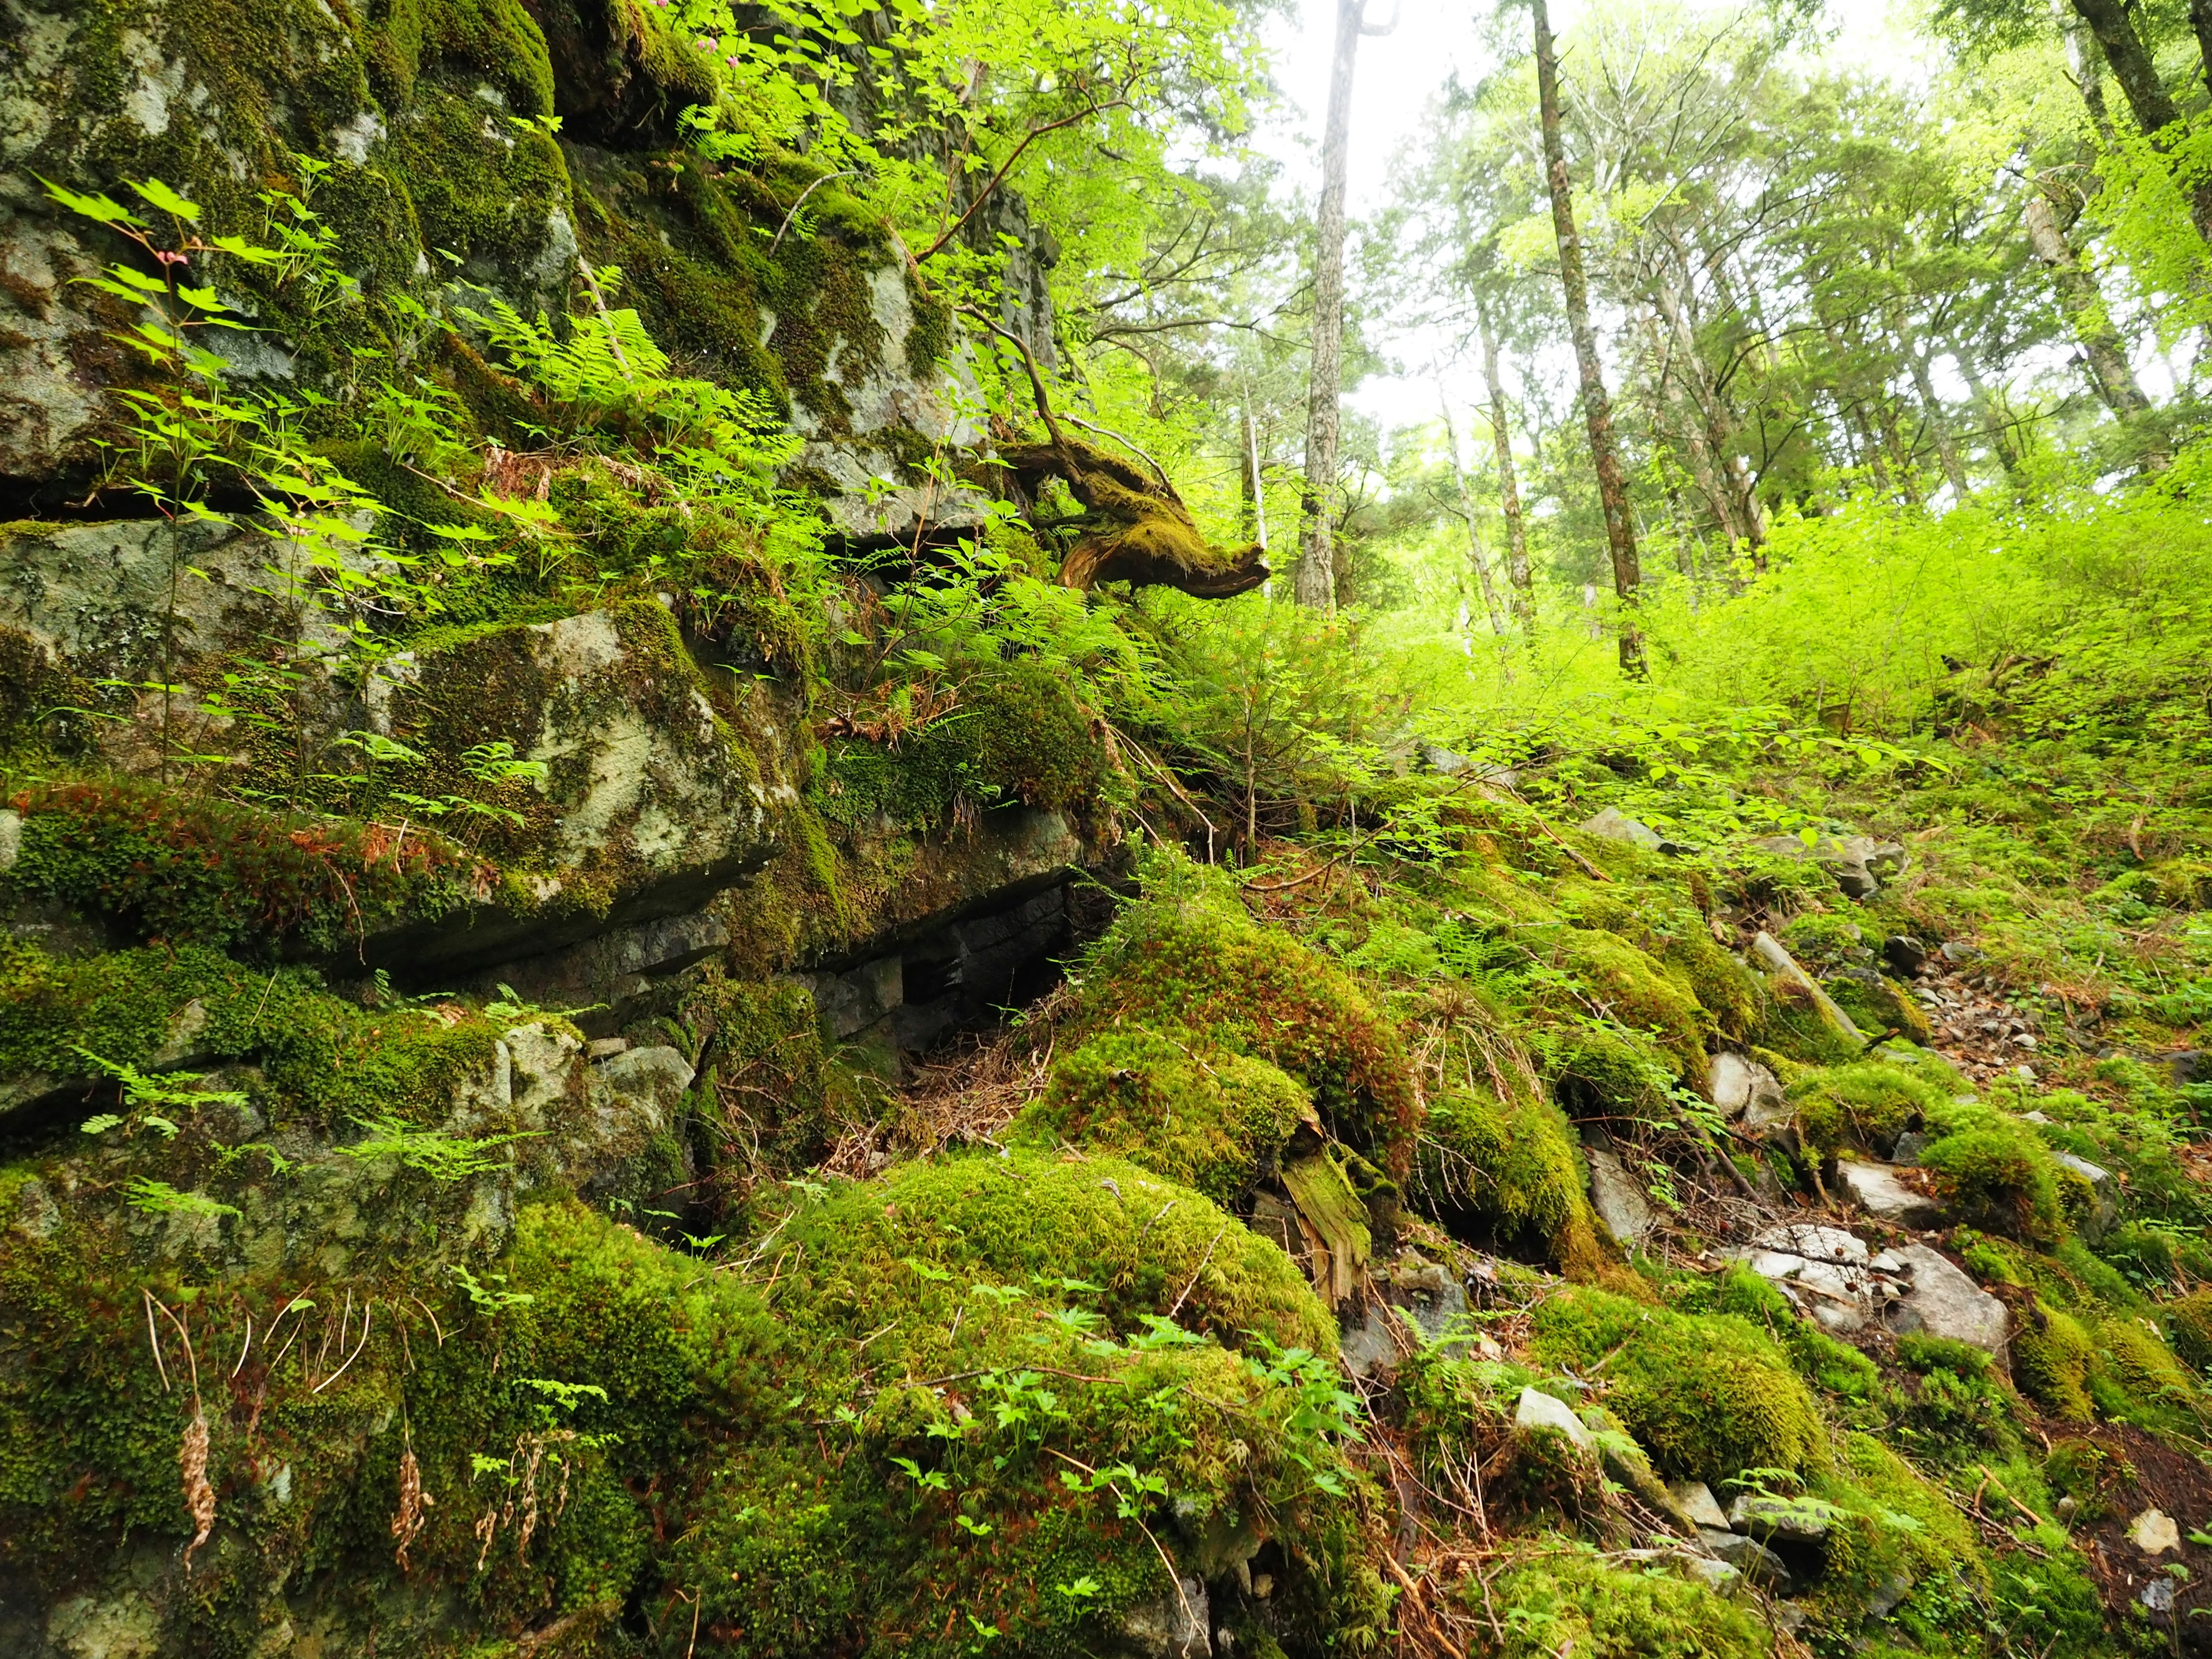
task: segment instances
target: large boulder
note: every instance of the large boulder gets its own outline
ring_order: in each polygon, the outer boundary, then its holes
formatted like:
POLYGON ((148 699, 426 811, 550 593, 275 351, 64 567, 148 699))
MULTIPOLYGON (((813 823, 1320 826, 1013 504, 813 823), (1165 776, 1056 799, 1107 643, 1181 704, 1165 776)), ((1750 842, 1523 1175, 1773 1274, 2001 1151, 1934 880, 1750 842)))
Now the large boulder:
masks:
POLYGON ((1910 1244, 1881 1253, 1870 1264, 1878 1271, 1901 1282, 1901 1293, 1885 1311, 1885 1322, 1892 1330, 1902 1333, 1915 1331, 1967 1343, 1998 1357, 2005 1352, 2009 1318, 2004 1304, 1981 1288, 1947 1257, 1925 1245, 1910 1244))
POLYGON ((1863 902, 1879 892, 1882 881, 1902 873, 1910 863, 1910 856, 1903 845, 1863 836, 1818 836, 1809 842, 1796 836, 1781 835, 1759 838, 1751 844, 1758 850, 1777 857, 1814 861, 1830 872, 1846 896, 1863 902))

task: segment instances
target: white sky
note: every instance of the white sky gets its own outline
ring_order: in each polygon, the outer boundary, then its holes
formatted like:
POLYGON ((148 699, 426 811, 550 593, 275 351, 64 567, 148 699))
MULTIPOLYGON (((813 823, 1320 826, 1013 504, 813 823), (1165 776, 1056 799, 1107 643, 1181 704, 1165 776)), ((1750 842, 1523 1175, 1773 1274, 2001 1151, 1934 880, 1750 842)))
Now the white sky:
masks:
MULTIPOLYGON (((1394 33, 1362 39, 1355 77, 1347 209, 1355 223, 1389 203, 1392 161, 1407 142, 1418 139, 1430 100, 1455 71, 1470 82, 1495 67, 1478 24, 1478 14, 1489 11, 1488 0, 1399 0, 1401 8, 1394 33)), ((1280 83, 1297 107, 1285 124, 1260 135, 1261 147, 1281 161, 1292 181, 1317 191, 1320 130, 1327 103, 1336 0, 1298 0, 1293 18, 1275 20, 1267 32, 1280 83)), ((1385 355, 1401 360, 1412 374, 1405 379, 1376 377, 1346 396, 1346 404, 1389 427, 1416 424, 1436 418, 1436 388, 1426 362, 1449 344, 1443 339, 1392 334, 1385 325, 1371 325, 1369 337, 1385 355)), ((1910 65, 1900 62, 1899 37, 1911 33, 1893 24, 1891 14, 1906 11, 1905 0, 1829 0, 1831 16, 1842 28, 1826 54, 1893 73, 1910 65)), ((1455 406, 1464 407, 1479 399, 1478 366, 1468 362, 1444 377, 1455 406)), ((1587 0, 1552 0, 1553 29, 1565 37, 1588 9, 1587 0)), ((1393 0, 1367 0, 1370 18, 1388 21, 1393 0)), ((1562 73, 1574 73, 1570 55, 1562 73)))

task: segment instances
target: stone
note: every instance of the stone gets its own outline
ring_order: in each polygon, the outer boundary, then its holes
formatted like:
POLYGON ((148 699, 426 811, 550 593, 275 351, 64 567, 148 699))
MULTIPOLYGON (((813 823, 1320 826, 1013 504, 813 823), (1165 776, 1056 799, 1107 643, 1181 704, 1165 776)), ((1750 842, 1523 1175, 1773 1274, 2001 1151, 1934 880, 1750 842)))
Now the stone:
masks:
POLYGON ((1123 1615, 1120 1632, 1127 1651, 1136 1659, 1204 1659, 1212 1655, 1210 1609, 1205 1582, 1194 1577, 1178 1580, 1176 1585, 1161 1596, 1129 1608, 1123 1615))
POLYGON ((1738 1569, 1723 1561, 1711 1557, 1685 1554, 1676 1557, 1684 1570, 1711 1589, 1725 1594, 1743 1577, 1738 1569))
POLYGON ((1885 1620, 1904 1601, 1912 1588, 1911 1581, 1900 1571, 1893 1570, 1875 1587, 1868 1597, 1865 1606, 1866 1617, 1877 1620, 1885 1620))
POLYGON ((2169 1053, 2160 1057, 2160 1062, 2166 1071, 2172 1087, 2184 1087, 2197 1082, 2212 1080, 2212 1056, 2202 1051, 2186 1049, 2169 1053))
POLYGON ((1763 1229, 1753 1237, 1754 1245, 1762 1250, 1785 1252, 1812 1261, 1863 1267, 1870 1261, 1868 1246, 1854 1234, 1840 1228, 1808 1223, 1787 1223, 1763 1229))
POLYGON ((2116 1222, 2119 1212, 2120 1186, 2111 1172, 2088 1160, 2065 1151, 2054 1151, 2051 1154, 2055 1162, 2087 1183, 2094 1195, 2091 1213, 2076 1220, 2076 1227, 2087 1242, 2094 1244, 2116 1222))
POLYGON ((1874 1282, 1866 1270, 1859 1265, 1812 1260, 1788 1252, 1755 1249, 1741 1256, 1753 1271, 1785 1294, 1806 1315, 1832 1334, 1845 1335, 1863 1328, 1875 1315, 1874 1282))
POLYGON ((1730 1530, 1726 1513, 1705 1483, 1701 1481, 1668 1482, 1668 1489, 1677 1508, 1685 1518, 1701 1529, 1730 1530))
POLYGON ((1939 953, 1947 963, 1954 966, 1968 964, 1981 960, 1983 953, 1977 948, 1962 941, 1945 941, 1939 946, 1939 953))
POLYGON ((1904 1180, 1895 1166, 1839 1159, 1838 1177, 1841 1188, 1853 1204, 1873 1218, 1892 1225, 1915 1230, 1929 1230, 1945 1225, 1945 1213, 1939 1203, 1904 1180))
POLYGON ((1780 1589, 1789 1584, 1790 1576, 1787 1564, 1778 1555, 1750 1536, 1734 1530, 1699 1528, 1699 1539, 1712 1557, 1735 1569, 1746 1580, 1763 1589, 1780 1589))
POLYGON ((1544 1433, 1562 1435, 1578 1449, 1588 1453, 1595 1450, 1595 1438, 1571 1407, 1550 1395, 1532 1387, 1524 1387, 1519 1396, 1515 1416, 1516 1430, 1522 1434, 1544 1433))
POLYGON ((1577 826, 1585 833, 1656 852, 1672 852, 1682 850, 1646 824, 1620 811, 1618 808, 1608 806, 1577 826))
POLYGON ((2175 1582, 2172 1577, 2162 1575, 2148 1582, 2137 1597, 2140 1602, 2148 1612, 2159 1614, 2172 1614, 2176 1595, 2175 1582))
POLYGON ((1445 1269, 1410 1251, 1370 1276, 1370 1296, 1364 1302, 1360 1320, 1344 1331, 1341 1351, 1346 1365, 1355 1376, 1364 1376, 1394 1364, 1420 1340, 1433 1343, 1454 1334, 1469 1306, 1465 1290, 1445 1269), (1409 1319, 1415 1331, 1403 1328, 1409 1319))
POLYGON ((667 1046, 633 1048, 605 1060, 591 1069, 593 1096, 603 1092, 632 1111, 650 1115, 657 1130, 673 1121, 684 1095, 694 1081, 695 1070, 679 1052, 667 1046))
POLYGON ((1910 855, 1902 845, 1861 836, 1820 836, 1809 842, 1796 835, 1780 835, 1759 838, 1751 843, 1755 848, 1773 856, 1817 862, 1829 872, 1847 896, 1863 902, 1876 895, 1883 879, 1903 872, 1910 862, 1910 855))
POLYGON ((1657 1218, 1641 1184, 1630 1174, 1614 1152, 1591 1147, 1585 1154, 1589 1173, 1589 1189, 1593 1210, 1615 1241, 1625 1248, 1636 1244, 1656 1226, 1657 1218))
POLYGON ((2008 1314, 2002 1301, 1984 1291, 1945 1256, 1925 1245, 1910 1244, 1881 1253, 1871 1264, 1876 1272, 1897 1276, 1905 1288, 1887 1310, 1884 1322, 1899 1334, 1914 1331, 1970 1344, 1997 1357, 2003 1355, 2008 1332, 2008 1314))
POLYGON ((1776 1540, 1801 1544, 1821 1544, 1832 1528, 1831 1512, 1826 1504, 1756 1493, 1744 1493, 1729 1505, 1729 1520, 1732 1529, 1764 1541, 1776 1540))
POLYGON ((1931 1141, 1930 1137, 1921 1131, 1906 1131, 1899 1135, 1891 1152, 1890 1160, 1893 1164, 1902 1167, 1916 1167, 1931 1141))
POLYGON ((1863 1047, 1867 1036, 1778 940, 1763 930, 1755 935, 1749 951, 1755 965, 1765 973, 1785 999, 1806 1004, 1841 1036, 1863 1047))
POLYGON ((1909 935, 1899 934, 1885 938, 1882 946, 1883 960, 1893 970, 1905 978, 1916 978, 1924 968, 1929 953, 1926 946, 1909 935))
POLYGON ((1716 1053, 1709 1062, 1707 1091, 1715 1106, 1729 1120, 1742 1117, 1757 1107, 1764 1121, 1774 1121, 1774 1114, 1788 1112, 1781 1084, 1769 1068, 1735 1052, 1723 1049, 1716 1053))
POLYGON ((2128 1535, 2136 1547, 2146 1555, 2153 1557, 2180 1548, 2181 1539, 2178 1523, 2172 1518, 2155 1507, 2147 1509, 2134 1517, 2130 1525, 2128 1535))

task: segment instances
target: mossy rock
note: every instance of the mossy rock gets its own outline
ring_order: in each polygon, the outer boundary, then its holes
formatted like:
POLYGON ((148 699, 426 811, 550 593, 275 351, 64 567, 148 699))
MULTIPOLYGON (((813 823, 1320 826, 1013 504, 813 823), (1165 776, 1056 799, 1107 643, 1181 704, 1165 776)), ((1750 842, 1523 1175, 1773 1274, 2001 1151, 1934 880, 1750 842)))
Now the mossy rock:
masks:
POLYGON ((1079 1028, 1089 1032, 1127 1026, 1190 1031, 1224 1048, 1266 1059, 1310 1088, 1325 1126, 1334 1138, 1371 1158, 1392 1179, 1403 1179, 1413 1156, 1417 1108, 1407 1059, 1396 1031, 1347 973, 1284 931, 1255 924, 1237 902, 1189 866, 1176 866, 1156 859, 1148 867, 1146 896, 1125 908, 1084 963, 1079 1028))
POLYGON ((1465 1616, 1472 1621, 1496 1616, 1506 1635, 1496 1651, 1504 1659, 1553 1659, 1565 1651, 1593 1659, 1764 1659, 1774 1650, 1773 1636, 1752 1607, 1713 1590, 1680 1571, 1624 1567, 1585 1547, 1554 1544, 1507 1568, 1481 1595, 1468 1588, 1460 1590, 1465 1616))
MULTIPOLYGON (((2060 1166, 2031 1127, 1980 1102, 1963 1103, 1946 1098, 1931 1109, 1928 1121, 1934 1138, 1921 1155, 1921 1164, 1933 1174, 1940 1197, 1959 1218, 1976 1227, 2045 1245, 2057 1244, 2065 1235, 2069 1190, 2089 1183, 2060 1166)), ((2094 1191, 2073 1191, 2074 1205, 2085 1209, 2094 1206, 2094 1191)))
POLYGON ((1018 1115, 1005 1139, 1049 1149, 1064 1144, 1118 1157, 1230 1207, 1246 1202, 1258 1181, 1273 1172, 1294 1130, 1313 1113, 1307 1091, 1267 1060, 1218 1051, 1147 1030, 1109 1030, 1094 1037, 1056 1061, 1044 1094, 1018 1115))
POLYGON ((1925 1121, 1948 1103, 1949 1095, 1917 1071, 1884 1061, 1872 1060, 1809 1071, 1788 1085, 1784 1095, 1796 1109, 1800 1138, 1808 1150, 1824 1158, 1855 1147, 1886 1158, 1899 1134, 1915 1121, 1925 1121))
POLYGON ((1810 1494, 1830 1507, 1823 1574, 1810 1600, 1820 1616, 1842 1628, 1863 1619, 1869 1602, 1908 1587, 1887 1618, 1923 1652, 1981 1652, 1981 1601, 1990 1590, 1990 1569, 1973 1526, 1945 1494, 1917 1474, 1905 1462, 1869 1434, 1847 1436, 1833 1473, 1810 1483, 1810 1494))
POLYGON ((1647 1035, 1671 1060, 1678 1075, 1694 1076, 1699 1072, 1715 1024, 1683 975, 1672 971, 1650 954, 1616 933, 1571 927, 1548 939, 1543 953, 1557 969, 1569 975, 1608 1019, 1635 1032, 1647 1035))
MULTIPOLYGON (((843 1325, 942 1301, 945 1329, 970 1280, 1020 1286, 1038 1274, 1079 1279, 1101 1286, 1101 1310, 1121 1328, 1136 1329, 1141 1315, 1170 1313, 1232 1345, 1255 1333, 1279 1345, 1334 1355, 1335 1328, 1303 1274, 1284 1253, 1197 1193, 1115 1158, 1053 1156, 1023 1149, 905 1165, 878 1181, 849 1188, 793 1221, 786 1236, 808 1247, 807 1276, 817 1310, 843 1325)), ((910 1339, 917 1356, 931 1355, 939 1338, 920 1333, 910 1339)))
POLYGON ((2186 1364, 2200 1373, 2212 1368, 2212 1289, 2202 1289, 2164 1304, 2160 1310, 2174 1352, 2186 1364))
POLYGON ((2071 1315, 2053 1308, 2038 1296, 2009 1302, 2014 1315, 2009 1346, 2012 1376, 2021 1391, 2056 1416, 2075 1421, 2091 1421, 2095 1414, 2087 1383, 2097 1354, 2090 1335, 2071 1315))
POLYGON ((1452 1092, 1430 1101, 1415 1170, 1408 1187, 1425 1210, 1468 1241, 1534 1251, 1572 1279, 1593 1276, 1599 1259, 1594 1219, 1586 1194, 1586 1178, 1573 1129, 1557 1106, 1542 1098, 1522 1098, 1508 1103, 1485 1091, 1452 1092))
POLYGON ((1532 1352, 1542 1361, 1586 1370, 1605 1360, 1605 1403, 1626 1423, 1660 1468, 1672 1478, 1704 1480, 1715 1486, 1747 1468, 1812 1473, 1827 1467, 1826 1429, 1809 1392, 1765 1331, 1745 1319, 1728 1315, 1692 1316, 1652 1307, 1607 1291, 1583 1287, 1545 1300, 1534 1316, 1532 1352))

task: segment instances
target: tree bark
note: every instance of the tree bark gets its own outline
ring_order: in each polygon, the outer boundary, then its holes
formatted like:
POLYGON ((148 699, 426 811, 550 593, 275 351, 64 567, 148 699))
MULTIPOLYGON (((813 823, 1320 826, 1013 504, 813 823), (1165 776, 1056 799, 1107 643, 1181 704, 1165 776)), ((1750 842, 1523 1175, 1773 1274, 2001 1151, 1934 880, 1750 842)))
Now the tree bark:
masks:
POLYGON ((1674 356, 1682 368, 1705 424, 1704 442, 1729 502, 1729 509, 1719 515, 1719 522, 1733 544, 1739 542, 1752 554, 1756 569, 1764 570, 1765 521, 1753 483, 1737 451, 1735 415, 1698 351, 1685 297, 1663 270, 1656 273, 1652 287, 1674 338, 1674 356))
POLYGON ((1899 331, 1899 343, 1908 362, 1917 392, 1928 421, 1944 474, 1958 499, 1964 502, 1971 490, 1957 446, 1944 418, 1934 386, 1927 357, 1916 343, 1899 331))
MULTIPOLYGON (((2050 0, 2053 15, 2066 47, 2070 72, 2101 143, 2108 147, 2115 142, 2116 135, 2104 90, 2102 68, 2086 24, 2067 0, 2050 0)), ((2206 0, 2194 0, 2195 4, 2203 5, 2206 0)))
POLYGON ((1508 580, 1512 592, 1512 606, 1525 636, 1533 646, 1536 629, 1531 573, 1504 392, 1499 369, 1499 356, 1495 330, 1487 307, 1477 305, 1503 517, 1506 527, 1508 580))
POLYGON ((2048 195, 2039 189, 2030 193, 2022 216, 2033 254, 2051 271, 2062 310, 2066 313, 2083 354, 2094 390, 2115 416, 2124 421, 2143 415, 2151 406, 2134 375, 2123 344, 2106 314, 2094 276, 2081 266, 2061 225, 2056 208, 2048 195))
MULTIPOLYGON (((2182 118, 2179 109, 2165 88, 2131 19, 2130 0, 2073 0, 2074 9, 2087 23, 2105 53, 2139 128, 2159 149, 2166 148, 2159 135, 2182 118)), ((2191 216, 2200 238, 2212 244, 2212 179, 2198 183, 2191 192, 2191 216)), ((2191 0, 2191 21, 2196 25, 2204 0, 2191 0)), ((2203 48, 2210 21, 2197 27, 2201 52, 2203 48)))
POLYGON ((2199 46, 2203 74, 2208 92, 2212 92, 2212 0, 2191 0, 2190 13, 2191 26, 2199 46))
POLYGON ((1324 134, 1322 191, 1317 215, 1315 295, 1304 500, 1306 526, 1293 588, 1298 604, 1332 613, 1335 607, 1334 530, 1340 420, 1343 315, 1343 265, 1351 95, 1364 0, 1338 0, 1336 37, 1324 134))
POLYGON ((1679 440, 1686 456, 1691 477, 1703 496, 1711 517, 1731 545, 1747 540, 1730 489, 1723 485, 1703 423, 1702 411, 1692 408, 1692 395, 1685 389, 1682 368, 1662 340, 1653 314, 1647 310, 1644 320, 1659 399, 1674 412, 1674 430, 1668 434, 1679 440))
POLYGON ((2018 493, 2028 488, 2019 452, 2009 435, 2009 425, 1982 374, 1973 354, 1954 337, 1949 341, 1951 350, 1968 386, 1978 421, 2008 479, 2018 493))
POLYGON ((1509 632, 1480 537, 1475 503, 1458 448, 1455 427, 1448 404, 1440 393, 1440 404, 1454 477, 1468 531, 1469 559, 1478 583, 1494 635, 1503 650, 1509 632))
POLYGON ((1590 318, 1586 276, 1572 210, 1571 187, 1564 154, 1555 40, 1551 33, 1547 0, 1532 0, 1540 110, 1548 190, 1559 255, 1565 303, 1577 362, 1582 398, 1603 516, 1616 595, 1620 605, 1619 655, 1623 673, 1639 679, 1647 672, 1638 612, 1640 598, 1640 568, 1626 477, 1620 462, 1609 403, 1590 318))

